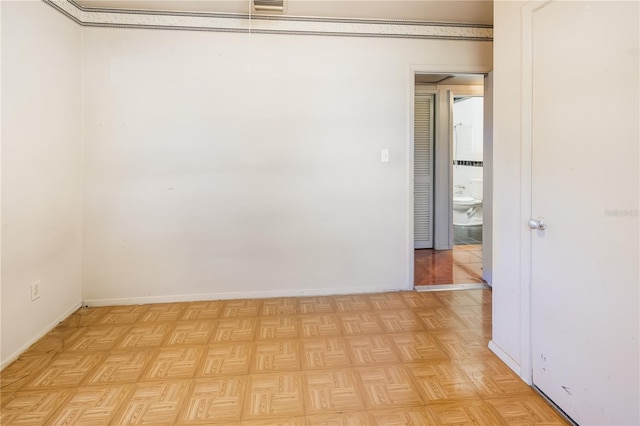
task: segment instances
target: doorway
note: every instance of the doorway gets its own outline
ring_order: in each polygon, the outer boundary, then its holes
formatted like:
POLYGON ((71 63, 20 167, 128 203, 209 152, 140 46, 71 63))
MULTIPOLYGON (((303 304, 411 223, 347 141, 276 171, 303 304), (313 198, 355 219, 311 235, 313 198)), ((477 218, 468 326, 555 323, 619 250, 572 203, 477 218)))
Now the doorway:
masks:
POLYGON ((414 285, 416 290, 427 291, 445 289, 484 287, 483 272, 482 222, 483 164, 483 113, 484 75, 456 74, 416 74, 415 81, 413 126, 414 146, 414 285), (424 138, 425 120, 420 107, 427 95, 434 101, 430 119, 432 134, 431 144, 425 144, 424 138), (427 206, 431 228, 429 244, 425 244, 419 233, 425 222, 424 212, 427 206), (424 205, 420 188, 426 180, 431 184, 430 205, 424 205), (430 158, 431 177, 424 179, 424 158, 430 158), (459 206, 460 202, 468 204, 467 208, 459 206), (476 198, 471 197, 472 191, 476 198))

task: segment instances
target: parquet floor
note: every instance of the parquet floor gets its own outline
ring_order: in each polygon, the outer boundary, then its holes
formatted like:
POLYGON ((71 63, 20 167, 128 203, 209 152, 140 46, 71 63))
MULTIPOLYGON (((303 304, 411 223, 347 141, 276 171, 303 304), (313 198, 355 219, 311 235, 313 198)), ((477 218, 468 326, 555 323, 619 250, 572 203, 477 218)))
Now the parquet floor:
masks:
POLYGON ((442 285, 445 284, 460 284, 483 283, 482 274, 482 244, 470 244, 468 245, 457 245, 451 250, 418 249, 414 251, 414 282, 416 286, 442 285))
POLYGON ((486 348, 491 332, 491 290, 443 292, 403 292, 360 295, 242 300, 89 308, 81 309, 40 340, 1 373, 1 425, 138 425, 204 424, 209 425, 311 425, 564 424, 563 419, 486 348))

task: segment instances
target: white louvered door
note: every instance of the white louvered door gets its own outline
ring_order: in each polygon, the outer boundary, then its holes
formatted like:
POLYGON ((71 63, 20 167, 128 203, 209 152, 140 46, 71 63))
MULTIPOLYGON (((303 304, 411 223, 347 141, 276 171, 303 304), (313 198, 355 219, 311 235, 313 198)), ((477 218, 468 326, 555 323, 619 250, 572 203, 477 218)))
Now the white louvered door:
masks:
POLYGON ((416 93, 414 105, 414 248, 433 248, 433 150, 434 94, 420 94, 416 93))

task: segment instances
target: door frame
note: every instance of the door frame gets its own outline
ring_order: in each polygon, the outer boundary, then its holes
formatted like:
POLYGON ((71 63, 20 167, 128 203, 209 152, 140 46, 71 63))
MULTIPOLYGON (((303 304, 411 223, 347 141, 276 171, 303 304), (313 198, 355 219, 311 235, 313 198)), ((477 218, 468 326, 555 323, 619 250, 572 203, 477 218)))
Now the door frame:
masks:
POLYGON ((520 332, 520 356, 519 377, 529 385, 533 385, 533 355, 531 326, 532 322, 532 311, 531 307, 532 299, 532 242, 533 234, 526 224, 532 215, 532 145, 533 65, 533 15, 535 11, 549 3, 547 0, 534 0, 523 6, 521 10, 522 25, 521 30, 521 47, 522 51, 521 62, 521 169, 520 190, 521 194, 520 203, 520 218, 522 225, 520 235, 521 246, 520 255, 520 307, 521 311, 520 332))
MULTIPOLYGON (((407 219, 406 264, 407 278, 411 287, 415 287, 414 274, 414 240, 413 236, 414 228, 414 198, 413 194, 414 182, 414 120, 415 76, 422 74, 471 74, 486 75, 493 71, 486 66, 476 65, 410 65, 406 77, 407 109, 407 161, 407 185, 406 193, 407 219)), ((434 179, 434 206, 441 205, 447 206, 448 213, 447 220, 451 223, 452 211, 452 191, 437 191, 438 179, 445 182, 442 185, 452 189, 451 148, 450 138, 452 137, 450 129, 451 121, 446 129, 445 140, 448 144, 444 152, 439 152, 438 141, 442 141, 443 137, 439 132, 443 126, 438 126, 439 117, 435 117, 435 132, 434 155, 435 161, 444 154, 443 162, 448 165, 446 173, 439 174, 437 166, 441 162, 435 162, 434 179)), ((435 210, 434 215, 434 227, 443 219, 443 214, 435 210)), ((441 96, 436 93, 436 109, 441 101, 441 96)), ((452 242, 452 224, 448 238, 452 242)), ((444 248, 437 246, 434 233, 434 248, 444 248)), ((485 249, 491 251, 493 247, 487 247, 485 249)), ((450 121, 451 113, 448 120, 450 121)))

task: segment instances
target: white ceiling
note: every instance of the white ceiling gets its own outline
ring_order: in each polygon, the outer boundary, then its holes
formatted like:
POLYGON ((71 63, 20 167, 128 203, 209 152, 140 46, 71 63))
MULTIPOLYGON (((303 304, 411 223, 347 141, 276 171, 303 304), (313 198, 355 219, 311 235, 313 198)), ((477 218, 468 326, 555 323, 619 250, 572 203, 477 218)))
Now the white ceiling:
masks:
POLYGON ((429 84, 452 85, 484 85, 484 76, 477 74, 417 74, 415 77, 415 83, 429 84))
MULTIPOLYGON (((285 0, 285 15, 298 16, 381 19, 410 20, 436 22, 449 22, 483 24, 493 24, 493 1, 481 0, 285 0)), ((197 12, 248 13, 252 0, 75 0, 83 7, 119 9, 132 9, 197 12)))

